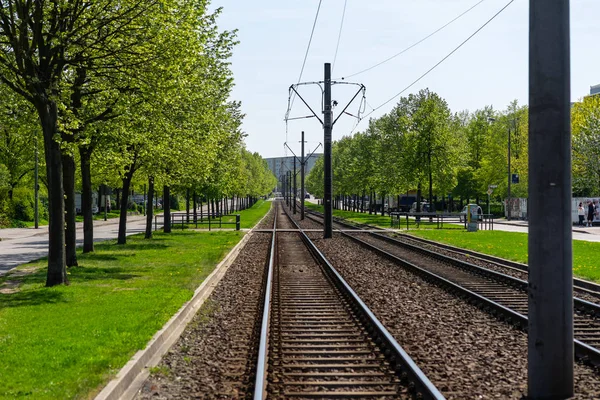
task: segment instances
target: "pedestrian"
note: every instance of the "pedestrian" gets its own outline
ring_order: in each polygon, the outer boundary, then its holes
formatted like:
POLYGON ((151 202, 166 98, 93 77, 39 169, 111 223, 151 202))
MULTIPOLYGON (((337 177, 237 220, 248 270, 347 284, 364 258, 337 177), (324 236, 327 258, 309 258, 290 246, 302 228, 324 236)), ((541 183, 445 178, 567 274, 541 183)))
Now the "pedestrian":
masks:
POLYGON ((588 200, 588 204, 587 223, 588 225, 586 226, 592 227, 594 216, 595 211, 594 206, 591 200, 588 200))
POLYGON ((582 202, 580 202, 578 208, 578 213, 579 221, 578 225, 580 226, 584 226, 585 210, 582 202))

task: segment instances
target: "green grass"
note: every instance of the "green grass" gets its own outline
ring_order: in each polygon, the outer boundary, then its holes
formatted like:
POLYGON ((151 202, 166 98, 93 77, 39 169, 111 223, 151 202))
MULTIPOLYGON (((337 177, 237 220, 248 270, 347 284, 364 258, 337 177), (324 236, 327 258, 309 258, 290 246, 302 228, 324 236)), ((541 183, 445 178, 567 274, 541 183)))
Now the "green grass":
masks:
MULTIPOLYGON (((35 221, 10 220, 10 226, 2 227, 5 228, 21 228, 34 227, 35 225, 35 221)), ((48 225, 48 221, 44 219, 40 219, 38 222, 40 227, 41 226, 48 225)))
MULTIPOLYGON (((365 224, 386 228, 391 228, 391 219, 389 215, 383 216, 379 214, 372 214, 338 210, 333 210, 333 215, 339 218, 343 218, 350 221, 365 224)), ((420 223, 418 225, 414 219, 410 218, 409 221, 409 229, 428 229, 437 228, 437 224, 434 218, 430 223, 428 218, 422 218, 420 223)), ((306 202, 305 204, 308 209, 314 210, 323 213, 323 207, 324 206, 306 202)), ((443 229, 465 229, 462 225, 444 223, 443 229)), ((400 227, 406 229, 406 218, 402 217, 400 220, 400 227)))
MULTIPOLYGON (((436 229, 436 223, 430 223, 425 219, 417 227, 414 220, 409 220, 409 229, 407 233, 428 239, 479 252, 527 264, 528 238, 526 233, 480 230, 476 232, 467 232, 462 224, 444 224, 443 229, 436 229)), ((600 243, 574 240, 573 245, 573 270, 574 276, 591 281, 600 282, 600 243)), ((334 210, 334 216, 357 222, 386 228, 390 227, 390 216, 372 215, 339 210, 334 210)), ((306 203, 307 208, 323 213, 323 206, 306 203)), ((401 218, 401 228, 406 228, 406 218, 401 218)))
MULTIPOLYGON (((19 292, 11 294, 0 294, 0 399, 34 398, 39 399, 60 399, 89 398, 111 379, 135 352, 145 347, 146 343, 183 304, 222 258, 244 235, 239 232, 184 232, 166 234, 155 232, 152 241, 138 235, 129 237, 127 246, 118 246, 114 241, 97 244, 95 253, 78 255, 79 267, 69 268, 70 285, 45 288, 45 260, 24 265, 18 268, 37 268, 36 272, 17 279, 22 281, 19 292)), ((0 283, 12 278, 2 277, 0 283)))
MULTIPOLYGON (((528 260, 528 235, 524 233, 496 231, 489 231, 467 232, 463 230, 417 230, 407 232, 413 235, 463 248, 477 251, 486 254, 492 255, 526 264, 528 260)), ((573 270, 574 276, 591 281, 600 282, 600 243, 574 240, 573 245, 573 270)))

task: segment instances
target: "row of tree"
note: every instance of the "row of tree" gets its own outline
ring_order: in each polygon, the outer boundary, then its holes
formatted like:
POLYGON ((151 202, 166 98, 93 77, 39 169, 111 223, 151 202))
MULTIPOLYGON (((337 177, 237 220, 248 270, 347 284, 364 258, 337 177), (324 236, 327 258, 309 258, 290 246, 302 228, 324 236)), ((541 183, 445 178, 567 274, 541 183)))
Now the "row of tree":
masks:
POLYGON ((275 181, 261 158, 244 150, 239 103, 228 101, 233 82, 228 60, 235 42, 235 32, 219 31, 216 22, 220 9, 210 14, 207 0, 153 0, 37 1, 7 0, 0 2, 0 94, 4 100, 0 117, 0 130, 3 137, 1 161, 8 173, 11 193, 31 168, 37 141, 44 171, 42 179, 47 189, 49 218, 49 245, 47 286, 67 283, 66 266, 76 265, 75 242, 75 189, 81 187, 84 221, 84 251, 93 251, 92 188, 104 184, 121 189, 119 243, 125 243, 126 215, 130 189, 135 182, 147 182, 150 201, 157 185, 163 186, 166 200, 172 187, 188 189, 212 198, 267 194, 275 181))
MULTIPOLYGON (((527 197, 528 187, 528 108, 513 102, 503 111, 498 111, 489 106, 474 112, 465 111, 453 113, 445 100, 435 93, 426 89, 401 99, 391 111, 379 118, 370 120, 366 130, 334 142, 332 154, 334 194, 345 196, 392 196, 423 190, 431 204, 435 195, 439 200, 449 197, 479 200, 486 197, 489 185, 498 185, 492 194, 497 201, 505 198, 508 190, 508 164, 510 159, 510 173, 518 175, 519 184, 511 184, 511 197, 527 197)), ((575 196, 600 196, 600 96, 590 96, 573 105, 572 114, 573 150, 573 192, 575 196)), ((323 195, 323 159, 317 162, 307 178, 307 189, 318 197, 323 195)))

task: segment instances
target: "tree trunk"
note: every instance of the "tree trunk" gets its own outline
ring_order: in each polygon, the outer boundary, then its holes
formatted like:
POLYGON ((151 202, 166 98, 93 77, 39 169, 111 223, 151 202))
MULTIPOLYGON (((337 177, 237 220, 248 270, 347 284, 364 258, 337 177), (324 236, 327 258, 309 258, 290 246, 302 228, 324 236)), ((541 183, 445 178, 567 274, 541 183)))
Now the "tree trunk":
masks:
POLYGON ((170 205, 170 187, 166 185, 163 188, 163 193, 164 201, 163 205, 164 213, 164 232, 167 233, 171 233, 171 218, 170 205))
POLYGON ((194 191, 192 196, 193 202, 193 219, 194 225, 197 221, 197 199, 196 192, 194 191))
POLYGON ((117 244, 126 244, 126 227, 127 223, 128 203, 128 199, 130 191, 130 187, 134 172, 135 172, 135 162, 131 165, 129 170, 125 174, 123 181, 122 193, 120 207, 119 226, 118 233, 118 237, 117 244))
POLYGON ((44 139, 46 170, 46 175, 48 187, 49 228, 48 265, 46 284, 48 287, 68 283, 65 258, 65 213, 62 162, 60 144, 56 142, 55 137, 57 130, 57 106, 53 101, 42 101, 37 102, 36 107, 42 127, 44 139))
POLYGON ((186 191, 186 223, 188 223, 189 225, 190 219, 190 192, 189 187, 186 191))
POLYGON ((432 185, 432 172, 430 169, 429 174, 429 197, 430 211, 431 211, 435 210, 434 203, 433 204, 432 185))
POLYGON ((121 203, 121 190, 120 188, 116 188, 115 190, 116 198, 116 207, 119 208, 121 203))
POLYGON ((63 171, 64 198, 65 206, 65 248, 66 266, 70 267, 77 266, 76 243, 76 215, 75 192, 75 162, 72 156, 62 153, 63 171))
POLYGON ((90 147, 79 147, 80 159, 80 164, 82 179, 82 198, 81 205, 83 217, 83 233, 84 237, 83 248, 83 253, 94 252, 93 233, 93 214, 92 210, 93 206, 92 201, 93 198, 91 176, 91 157, 92 151, 90 147))
POLYGON ((153 234, 152 235, 153 212, 154 206, 153 208, 154 188, 154 177, 149 175, 148 182, 148 200, 146 206, 147 207, 146 212, 146 222, 145 239, 151 239, 153 234))

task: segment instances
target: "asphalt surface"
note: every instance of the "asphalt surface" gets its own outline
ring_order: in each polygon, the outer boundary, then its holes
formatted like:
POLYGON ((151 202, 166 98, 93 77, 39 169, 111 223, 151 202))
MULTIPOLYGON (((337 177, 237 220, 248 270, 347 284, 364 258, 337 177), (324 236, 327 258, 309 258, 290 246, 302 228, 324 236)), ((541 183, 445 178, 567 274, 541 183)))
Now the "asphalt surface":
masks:
MULTIPOLYGON (((34 260, 46 257, 48 253, 48 226, 43 226, 38 229, 32 228, 0 229, 0 276, 19 265, 34 260)), ((118 218, 102 221, 94 221, 94 242, 116 239, 118 235, 118 218)), ((126 234, 131 235, 145 231, 145 216, 129 216, 127 222, 127 229, 126 234)), ((77 223, 76 227, 77 247, 83 246, 83 223, 77 223)))

